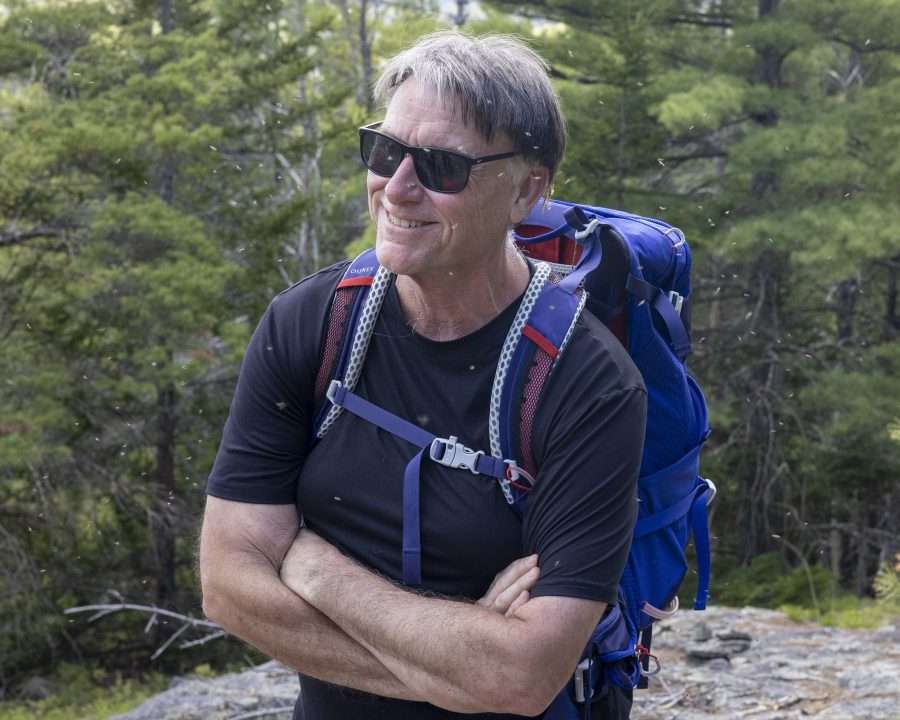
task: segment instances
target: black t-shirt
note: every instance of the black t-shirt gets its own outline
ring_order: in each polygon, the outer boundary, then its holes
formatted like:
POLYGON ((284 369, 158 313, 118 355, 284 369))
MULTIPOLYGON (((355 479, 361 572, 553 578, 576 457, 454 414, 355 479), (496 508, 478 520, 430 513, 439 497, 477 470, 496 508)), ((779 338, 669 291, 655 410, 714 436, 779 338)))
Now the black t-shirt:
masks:
MULTIPOLYGON (((494 576, 515 559, 537 551, 542 574, 531 596, 563 596, 615 603, 618 581, 625 563, 636 513, 636 485, 644 435, 646 396, 641 376, 620 344, 598 320, 585 311, 548 382, 535 419, 533 450, 538 472, 523 521, 509 508, 495 479, 426 462, 420 479, 423 588, 446 596, 475 599, 485 592, 494 576)), ((213 496, 243 502, 282 504, 296 502, 306 524, 349 555, 389 578, 401 580, 402 477, 405 465, 417 451, 412 445, 345 411, 321 441, 312 445, 313 389, 320 356, 320 346, 334 289, 347 264, 343 263, 320 271, 277 296, 263 317, 247 349, 219 452, 206 491, 213 496)), ((395 288, 391 287, 376 325, 356 393, 440 437, 455 435, 470 448, 488 451, 488 407, 494 372, 503 342, 518 306, 518 300, 481 329, 454 341, 436 342, 415 334, 404 318, 395 288)), ((428 705, 377 698, 301 676, 305 719, 366 717, 463 718, 428 705)))

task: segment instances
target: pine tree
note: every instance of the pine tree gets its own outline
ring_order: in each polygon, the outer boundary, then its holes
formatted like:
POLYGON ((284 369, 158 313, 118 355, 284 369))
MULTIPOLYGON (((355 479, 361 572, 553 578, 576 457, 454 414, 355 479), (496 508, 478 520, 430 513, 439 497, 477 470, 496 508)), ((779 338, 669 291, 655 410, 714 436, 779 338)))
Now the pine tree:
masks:
MULTIPOLYGON (((311 113, 342 103, 346 87, 320 87, 299 102, 297 88, 316 72, 317 39, 335 16, 319 8, 297 23, 293 4, 160 1, 156 3, 83 3, 16 8, 3 23, 0 63, 5 92, 0 101, 0 143, 4 156, 0 185, 0 273, 22 285, 26 293, 4 286, 0 365, 9 381, 0 400, 4 421, 0 439, 0 491, 12 515, 3 519, 4 537, 27 575, 10 578, 14 592, 9 601, 25 622, 3 650, 4 665, 60 649, 57 635, 46 648, 28 642, 29 620, 60 629, 60 605, 96 601, 108 587, 163 607, 194 606, 193 553, 205 477, 225 415, 239 357, 260 309, 289 280, 310 269, 305 258, 285 258, 297 226, 305 222, 324 185, 307 177, 299 188, 293 174, 345 120, 340 112, 315 126, 307 122, 311 113)), ((321 259, 343 248, 348 238, 336 238, 324 246, 321 259)))

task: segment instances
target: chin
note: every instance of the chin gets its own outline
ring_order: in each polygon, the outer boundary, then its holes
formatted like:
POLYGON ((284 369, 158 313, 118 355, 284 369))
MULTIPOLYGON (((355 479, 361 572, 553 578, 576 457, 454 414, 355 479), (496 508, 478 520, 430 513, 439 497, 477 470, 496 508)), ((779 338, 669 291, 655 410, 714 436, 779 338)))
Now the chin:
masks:
POLYGON ((429 253, 426 247, 413 245, 390 239, 384 239, 377 237, 375 247, 376 255, 380 264, 396 275, 418 275, 429 269, 429 253))

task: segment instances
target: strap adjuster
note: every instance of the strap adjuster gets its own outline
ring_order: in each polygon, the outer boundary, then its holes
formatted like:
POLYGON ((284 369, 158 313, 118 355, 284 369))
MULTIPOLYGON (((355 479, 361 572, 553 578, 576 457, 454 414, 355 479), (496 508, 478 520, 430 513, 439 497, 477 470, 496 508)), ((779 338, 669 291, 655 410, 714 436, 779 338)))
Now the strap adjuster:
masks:
POLYGON ((591 658, 584 658, 577 666, 573 675, 574 691, 574 698, 576 702, 581 703, 585 702, 593 696, 594 690, 590 681, 590 670, 592 663, 591 658))
POLYGON ((590 236, 602 222, 600 218, 594 217, 581 229, 574 232, 574 241, 579 242, 590 236))
POLYGON ((684 303, 684 296, 673 290, 668 293, 669 300, 670 300, 676 311, 680 317, 684 303))
POLYGON ((484 451, 475 451, 459 443, 455 435, 448 438, 436 438, 432 441, 429 451, 430 458, 435 462, 444 466, 456 469, 465 469, 475 474, 480 474, 476 467, 479 457, 484 455, 484 451))
POLYGON ((341 380, 333 379, 326 390, 325 396, 333 405, 342 406, 344 393, 339 392, 344 389, 341 380))

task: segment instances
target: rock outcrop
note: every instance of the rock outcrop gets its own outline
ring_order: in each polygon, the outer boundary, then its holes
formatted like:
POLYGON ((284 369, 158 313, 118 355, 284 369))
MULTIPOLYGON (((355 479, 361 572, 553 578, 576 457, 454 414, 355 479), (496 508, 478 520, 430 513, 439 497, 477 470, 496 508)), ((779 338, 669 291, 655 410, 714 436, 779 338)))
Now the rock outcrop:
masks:
MULTIPOLYGON (((651 679, 649 690, 637 692, 632 717, 636 720, 730 720, 737 718, 760 720, 816 718, 823 720, 897 720, 900 716, 900 623, 873 631, 830 629, 813 624, 792 622, 779 612, 757 609, 712 608, 704 613, 684 611, 654 627, 653 654, 659 658, 661 672, 651 679)), ((242 673, 211 679, 179 679, 167 690, 116 720, 249 720, 253 718, 290 719, 298 685, 295 673, 272 661, 242 673)))

